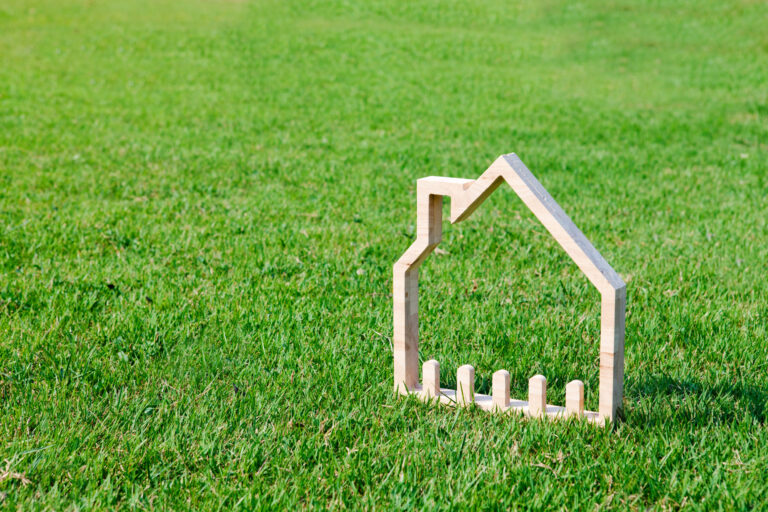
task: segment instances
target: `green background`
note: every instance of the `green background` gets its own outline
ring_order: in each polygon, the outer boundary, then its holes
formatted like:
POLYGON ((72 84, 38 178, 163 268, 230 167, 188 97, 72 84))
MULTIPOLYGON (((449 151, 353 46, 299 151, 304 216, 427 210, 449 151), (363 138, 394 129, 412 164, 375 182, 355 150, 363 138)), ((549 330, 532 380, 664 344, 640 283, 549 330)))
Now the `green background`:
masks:
MULTIPOLYGON (((201 1, 11 0, 0 3, 0 462, 0 506, 10 509, 137 508, 181 509, 380 508, 736 509, 763 505, 768 484, 766 405, 768 398, 768 5, 761 1, 419 1, 201 1), (428 406, 392 396, 391 266, 415 237, 415 179, 430 175, 476 178, 498 155, 515 151, 627 283, 625 420, 612 431, 576 423, 545 423, 428 406)), ((454 385, 457 366, 475 365, 478 391, 487 393, 494 370, 510 371, 513 397, 525 398, 528 377, 540 372, 548 378, 550 403, 562 403, 567 381, 584 380, 587 408, 596 410, 600 296, 507 187, 498 190, 468 222, 444 226, 443 252, 427 260, 421 273, 421 356, 441 361, 444 386, 454 385)))

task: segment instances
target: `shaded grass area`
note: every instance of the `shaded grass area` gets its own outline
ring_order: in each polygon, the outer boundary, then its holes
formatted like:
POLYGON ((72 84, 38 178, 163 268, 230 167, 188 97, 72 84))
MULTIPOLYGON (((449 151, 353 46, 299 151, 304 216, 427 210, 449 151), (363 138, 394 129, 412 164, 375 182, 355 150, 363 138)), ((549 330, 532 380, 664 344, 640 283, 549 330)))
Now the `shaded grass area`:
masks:
MULTIPOLYGON (((296 507, 465 508, 742 508, 760 505, 766 482, 767 333, 768 165, 768 8, 761 2, 548 2, 511 6, 501 2, 422 2, 393 7, 389 2, 36 1, 0 5, 0 460, 0 498, 5 508, 279 508, 296 507), (516 151, 628 284, 625 419, 613 432, 576 424, 527 422, 470 411, 435 409, 391 396, 391 266, 415 236, 415 179, 431 174, 475 178, 499 155, 516 151)), ((475 365, 479 391, 488 391, 493 370, 510 370, 513 396, 524 397, 528 377, 540 372, 548 377, 550 402, 563 402, 565 382, 578 377, 585 382, 587 408, 597 409, 598 294, 512 193, 500 188, 468 222, 444 228, 443 251, 424 263, 421 282, 421 356, 440 360, 447 385, 461 364, 475 365)))

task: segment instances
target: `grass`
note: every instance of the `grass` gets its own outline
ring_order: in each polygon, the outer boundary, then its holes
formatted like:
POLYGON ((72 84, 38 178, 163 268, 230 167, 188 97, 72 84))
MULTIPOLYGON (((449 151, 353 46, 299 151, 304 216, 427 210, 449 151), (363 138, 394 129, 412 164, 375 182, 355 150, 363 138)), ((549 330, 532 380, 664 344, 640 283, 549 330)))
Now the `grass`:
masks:
MULTIPOLYGON (((764 2, 668 1, 418 2, 131 0, 11 0, 0 5, 0 461, 0 499, 5 509, 180 509, 377 508, 738 509, 763 507, 768 477, 768 285, 768 8, 764 2), (415 180, 428 174, 476 178, 495 158, 515 151, 628 283, 625 418, 613 431, 577 424, 531 422, 427 406, 393 397, 391 378, 391 266, 415 237, 415 180)), ((547 375, 552 403, 562 403, 566 381, 584 379, 588 409, 597 408, 598 294, 510 190, 499 189, 467 223, 446 227, 442 249, 422 269, 422 356, 439 359, 448 385, 460 364, 475 365, 479 391, 488 391, 493 370, 510 370, 513 396, 524 397, 531 374, 547 375)))

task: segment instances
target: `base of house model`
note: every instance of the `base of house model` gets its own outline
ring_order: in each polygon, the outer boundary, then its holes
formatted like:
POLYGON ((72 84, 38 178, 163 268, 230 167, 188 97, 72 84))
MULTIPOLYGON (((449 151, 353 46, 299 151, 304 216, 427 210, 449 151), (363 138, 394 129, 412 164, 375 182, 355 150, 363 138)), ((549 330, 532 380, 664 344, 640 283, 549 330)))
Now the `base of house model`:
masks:
POLYGON ((500 156, 477 180, 443 177, 428 177, 417 180, 417 238, 395 264, 393 270, 393 311, 394 387, 401 395, 415 394, 424 399, 455 405, 476 404, 480 409, 517 412, 527 416, 552 417, 578 417, 600 424, 618 419, 623 397, 626 284, 515 154, 500 156), (509 185, 572 259, 601 295, 600 359, 599 368, 599 412, 583 411, 584 387, 580 381, 572 381, 566 387, 566 406, 560 407, 546 404, 546 379, 540 374, 529 379, 529 401, 509 400, 509 373, 502 370, 494 374, 492 396, 474 394, 474 370, 469 364, 458 369, 457 391, 440 387, 439 364, 435 361, 425 362, 423 378, 419 384, 419 347, 418 268, 442 240, 443 199, 450 200, 450 222, 454 223, 466 220, 490 194, 505 182, 509 185))
POLYGON ((510 374, 505 370, 499 370, 493 374, 492 395, 474 393, 474 368, 470 365, 465 365, 459 368, 457 374, 457 390, 440 387, 440 368, 437 360, 431 360, 424 363, 422 371, 423 379, 421 384, 403 394, 414 395, 423 401, 431 403, 438 402, 445 405, 469 407, 473 404, 479 408, 488 412, 504 414, 508 413, 521 415, 525 417, 557 419, 577 418, 601 425, 606 421, 598 413, 584 410, 584 386, 581 380, 570 381, 566 386, 565 407, 548 404, 546 398, 547 387, 546 378, 540 374, 529 379, 529 388, 528 401, 510 399, 510 374))

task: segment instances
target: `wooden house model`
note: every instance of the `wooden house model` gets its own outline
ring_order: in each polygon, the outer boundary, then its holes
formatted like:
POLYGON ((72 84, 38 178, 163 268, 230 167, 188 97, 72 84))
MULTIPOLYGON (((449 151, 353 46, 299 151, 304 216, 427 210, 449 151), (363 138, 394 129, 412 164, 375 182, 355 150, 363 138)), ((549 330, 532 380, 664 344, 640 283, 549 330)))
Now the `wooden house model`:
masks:
POLYGON ((514 153, 501 156, 476 180, 441 177, 428 177, 417 180, 417 238, 395 264, 393 280, 394 324, 393 340, 394 354, 394 387, 399 394, 416 394, 423 399, 453 405, 476 405, 482 409, 493 412, 516 412, 526 416, 560 418, 576 416, 600 424, 615 420, 622 403, 624 360, 626 285, 524 164, 514 153), (467 364, 458 369, 456 390, 441 387, 439 363, 433 359, 424 363, 421 383, 419 376, 418 279, 419 266, 442 240, 442 202, 444 197, 450 198, 450 222, 455 223, 467 219, 484 200, 504 181, 509 185, 561 246, 601 294, 601 321, 599 387, 599 411, 584 411, 584 387, 580 380, 571 381, 566 387, 565 407, 546 404, 546 379, 539 374, 529 380, 528 401, 510 399, 509 373, 502 369, 493 374, 491 396, 474 393, 474 368, 467 364))

